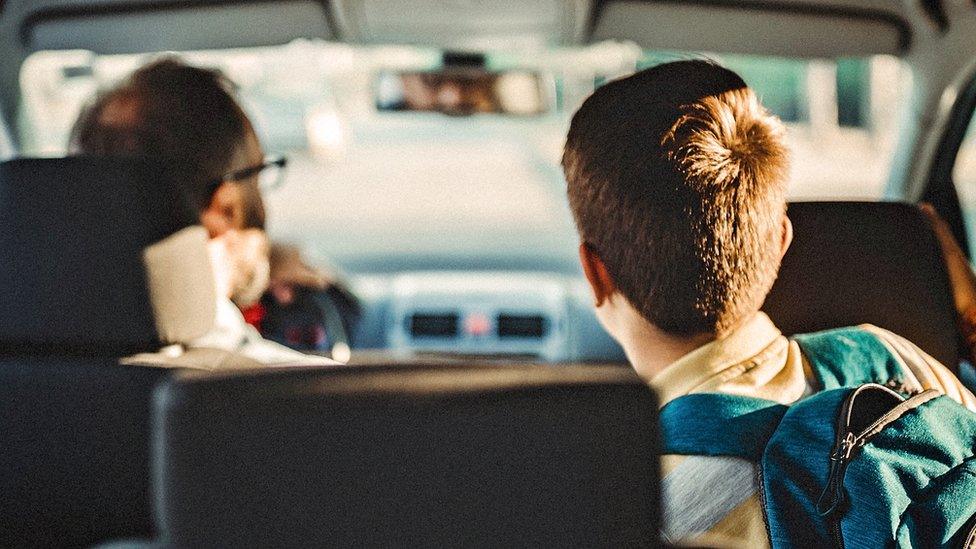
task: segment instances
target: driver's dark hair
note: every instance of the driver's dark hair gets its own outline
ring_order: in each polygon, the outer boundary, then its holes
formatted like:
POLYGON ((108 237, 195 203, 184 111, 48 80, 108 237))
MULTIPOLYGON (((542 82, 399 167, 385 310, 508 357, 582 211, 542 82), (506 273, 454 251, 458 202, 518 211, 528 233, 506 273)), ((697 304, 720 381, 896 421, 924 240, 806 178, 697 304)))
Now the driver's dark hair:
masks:
MULTIPOLYGON (((95 155, 143 155, 159 159, 183 181, 188 198, 201 212, 209 204, 214 188, 212 182, 231 170, 233 159, 243 151, 247 140, 253 137, 253 126, 234 96, 235 85, 218 70, 190 66, 171 55, 151 62, 135 71, 119 84, 98 94, 82 112, 71 131, 71 148, 76 152, 95 155)), ((264 207, 255 187, 246 189, 245 227, 264 228, 264 207)))
POLYGON ((585 101, 572 120, 562 160, 571 207, 582 241, 602 259, 621 294, 652 324, 667 332, 680 335, 709 333, 721 336, 760 308, 779 269, 788 162, 782 123, 764 109, 739 75, 710 61, 694 60, 663 64, 602 86, 585 101))

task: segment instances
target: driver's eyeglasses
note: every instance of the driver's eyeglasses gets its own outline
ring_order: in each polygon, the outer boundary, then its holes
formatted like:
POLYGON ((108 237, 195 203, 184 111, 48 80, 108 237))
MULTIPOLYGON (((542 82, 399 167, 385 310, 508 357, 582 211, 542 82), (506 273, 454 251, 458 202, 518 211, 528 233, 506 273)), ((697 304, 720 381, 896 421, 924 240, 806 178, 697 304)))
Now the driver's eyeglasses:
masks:
POLYGON ((265 191, 277 188, 282 184, 287 163, 287 158, 281 155, 265 157, 264 161, 258 165, 226 173, 219 178, 211 181, 211 187, 214 192, 223 182, 232 181, 243 181, 258 175, 258 186, 260 190, 265 191))

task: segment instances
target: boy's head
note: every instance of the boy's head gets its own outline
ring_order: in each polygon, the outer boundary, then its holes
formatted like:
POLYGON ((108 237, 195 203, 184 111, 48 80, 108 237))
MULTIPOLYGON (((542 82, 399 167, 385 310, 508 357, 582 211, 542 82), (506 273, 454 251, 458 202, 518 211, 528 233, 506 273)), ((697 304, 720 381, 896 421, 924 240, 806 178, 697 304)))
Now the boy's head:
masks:
POLYGON ((587 276, 594 285, 598 304, 615 292, 621 294, 640 316, 665 333, 677 336, 708 334, 720 337, 760 308, 773 283, 791 234, 785 214, 788 156, 782 124, 761 106, 754 94, 737 74, 708 61, 682 61, 660 65, 604 85, 585 101, 571 122, 562 162, 568 185, 569 200, 582 241, 581 254, 587 276))

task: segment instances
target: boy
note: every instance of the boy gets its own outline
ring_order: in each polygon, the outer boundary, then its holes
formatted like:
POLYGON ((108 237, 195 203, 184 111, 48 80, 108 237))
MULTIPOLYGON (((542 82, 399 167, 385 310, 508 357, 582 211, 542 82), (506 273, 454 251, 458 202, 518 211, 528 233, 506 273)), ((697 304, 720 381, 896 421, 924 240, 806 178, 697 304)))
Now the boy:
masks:
MULTIPOLYGON (((781 260, 792 240, 792 226, 786 215, 788 156, 782 123, 764 109, 742 79, 733 72, 707 61, 681 61, 658 66, 603 86, 587 99, 572 120, 562 162, 568 185, 568 196, 581 239, 580 258, 602 324, 624 349, 634 369, 656 389, 663 405, 682 395, 700 392, 720 392, 757 397, 788 404, 819 389, 799 345, 783 336, 760 309, 776 277, 781 260)), ((769 546, 753 464, 733 458, 664 456, 665 537, 706 543, 718 541, 737 546, 769 546)), ((859 329, 899 357, 907 391, 935 388, 976 411, 976 400, 945 367, 899 336, 870 325, 859 329)))

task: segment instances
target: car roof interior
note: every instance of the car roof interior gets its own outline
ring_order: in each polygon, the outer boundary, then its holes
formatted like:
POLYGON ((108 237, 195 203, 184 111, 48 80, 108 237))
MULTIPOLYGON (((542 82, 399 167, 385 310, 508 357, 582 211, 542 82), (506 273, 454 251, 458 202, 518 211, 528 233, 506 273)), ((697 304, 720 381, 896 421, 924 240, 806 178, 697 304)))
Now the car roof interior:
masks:
POLYGON ((24 1, 8 0, 0 3, 0 38, 5 54, 0 63, 5 88, 0 91, 8 118, 15 110, 19 66, 30 52, 46 49, 88 49, 98 53, 126 53, 224 48, 281 44, 297 38, 316 38, 361 43, 414 43, 459 50, 522 44, 575 44, 604 39, 633 40, 647 48, 816 57, 832 57, 873 54, 904 55, 912 46, 914 13, 899 4, 882 0, 817 0, 714 2, 686 1, 587 0, 528 2, 509 0, 481 4, 386 0, 283 0, 189 1, 177 2, 146 0, 24 1), (708 34, 697 31, 702 28, 713 29, 708 34), (489 34, 492 40, 477 39, 489 34))
MULTIPOLYGON (((895 55, 926 76, 915 80, 910 115, 920 131, 902 137, 887 186, 891 195, 916 201, 925 195, 935 149, 940 146, 954 94, 958 94, 960 71, 971 71, 968 58, 944 55, 945 50, 967 51, 973 41, 976 12, 969 4, 952 5, 936 0, 705 0, 545 0, 537 2, 498 0, 489 3, 382 0, 184 0, 4 0, 0 4, 0 118, 16 127, 20 66, 32 52, 47 49, 85 49, 98 53, 129 53, 231 48, 283 44, 295 39, 309 38, 361 44, 416 44, 458 51, 541 45, 575 45, 610 39, 631 40, 645 48, 831 59, 879 54, 895 55)), ((961 239, 960 222, 950 219, 961 239)))

